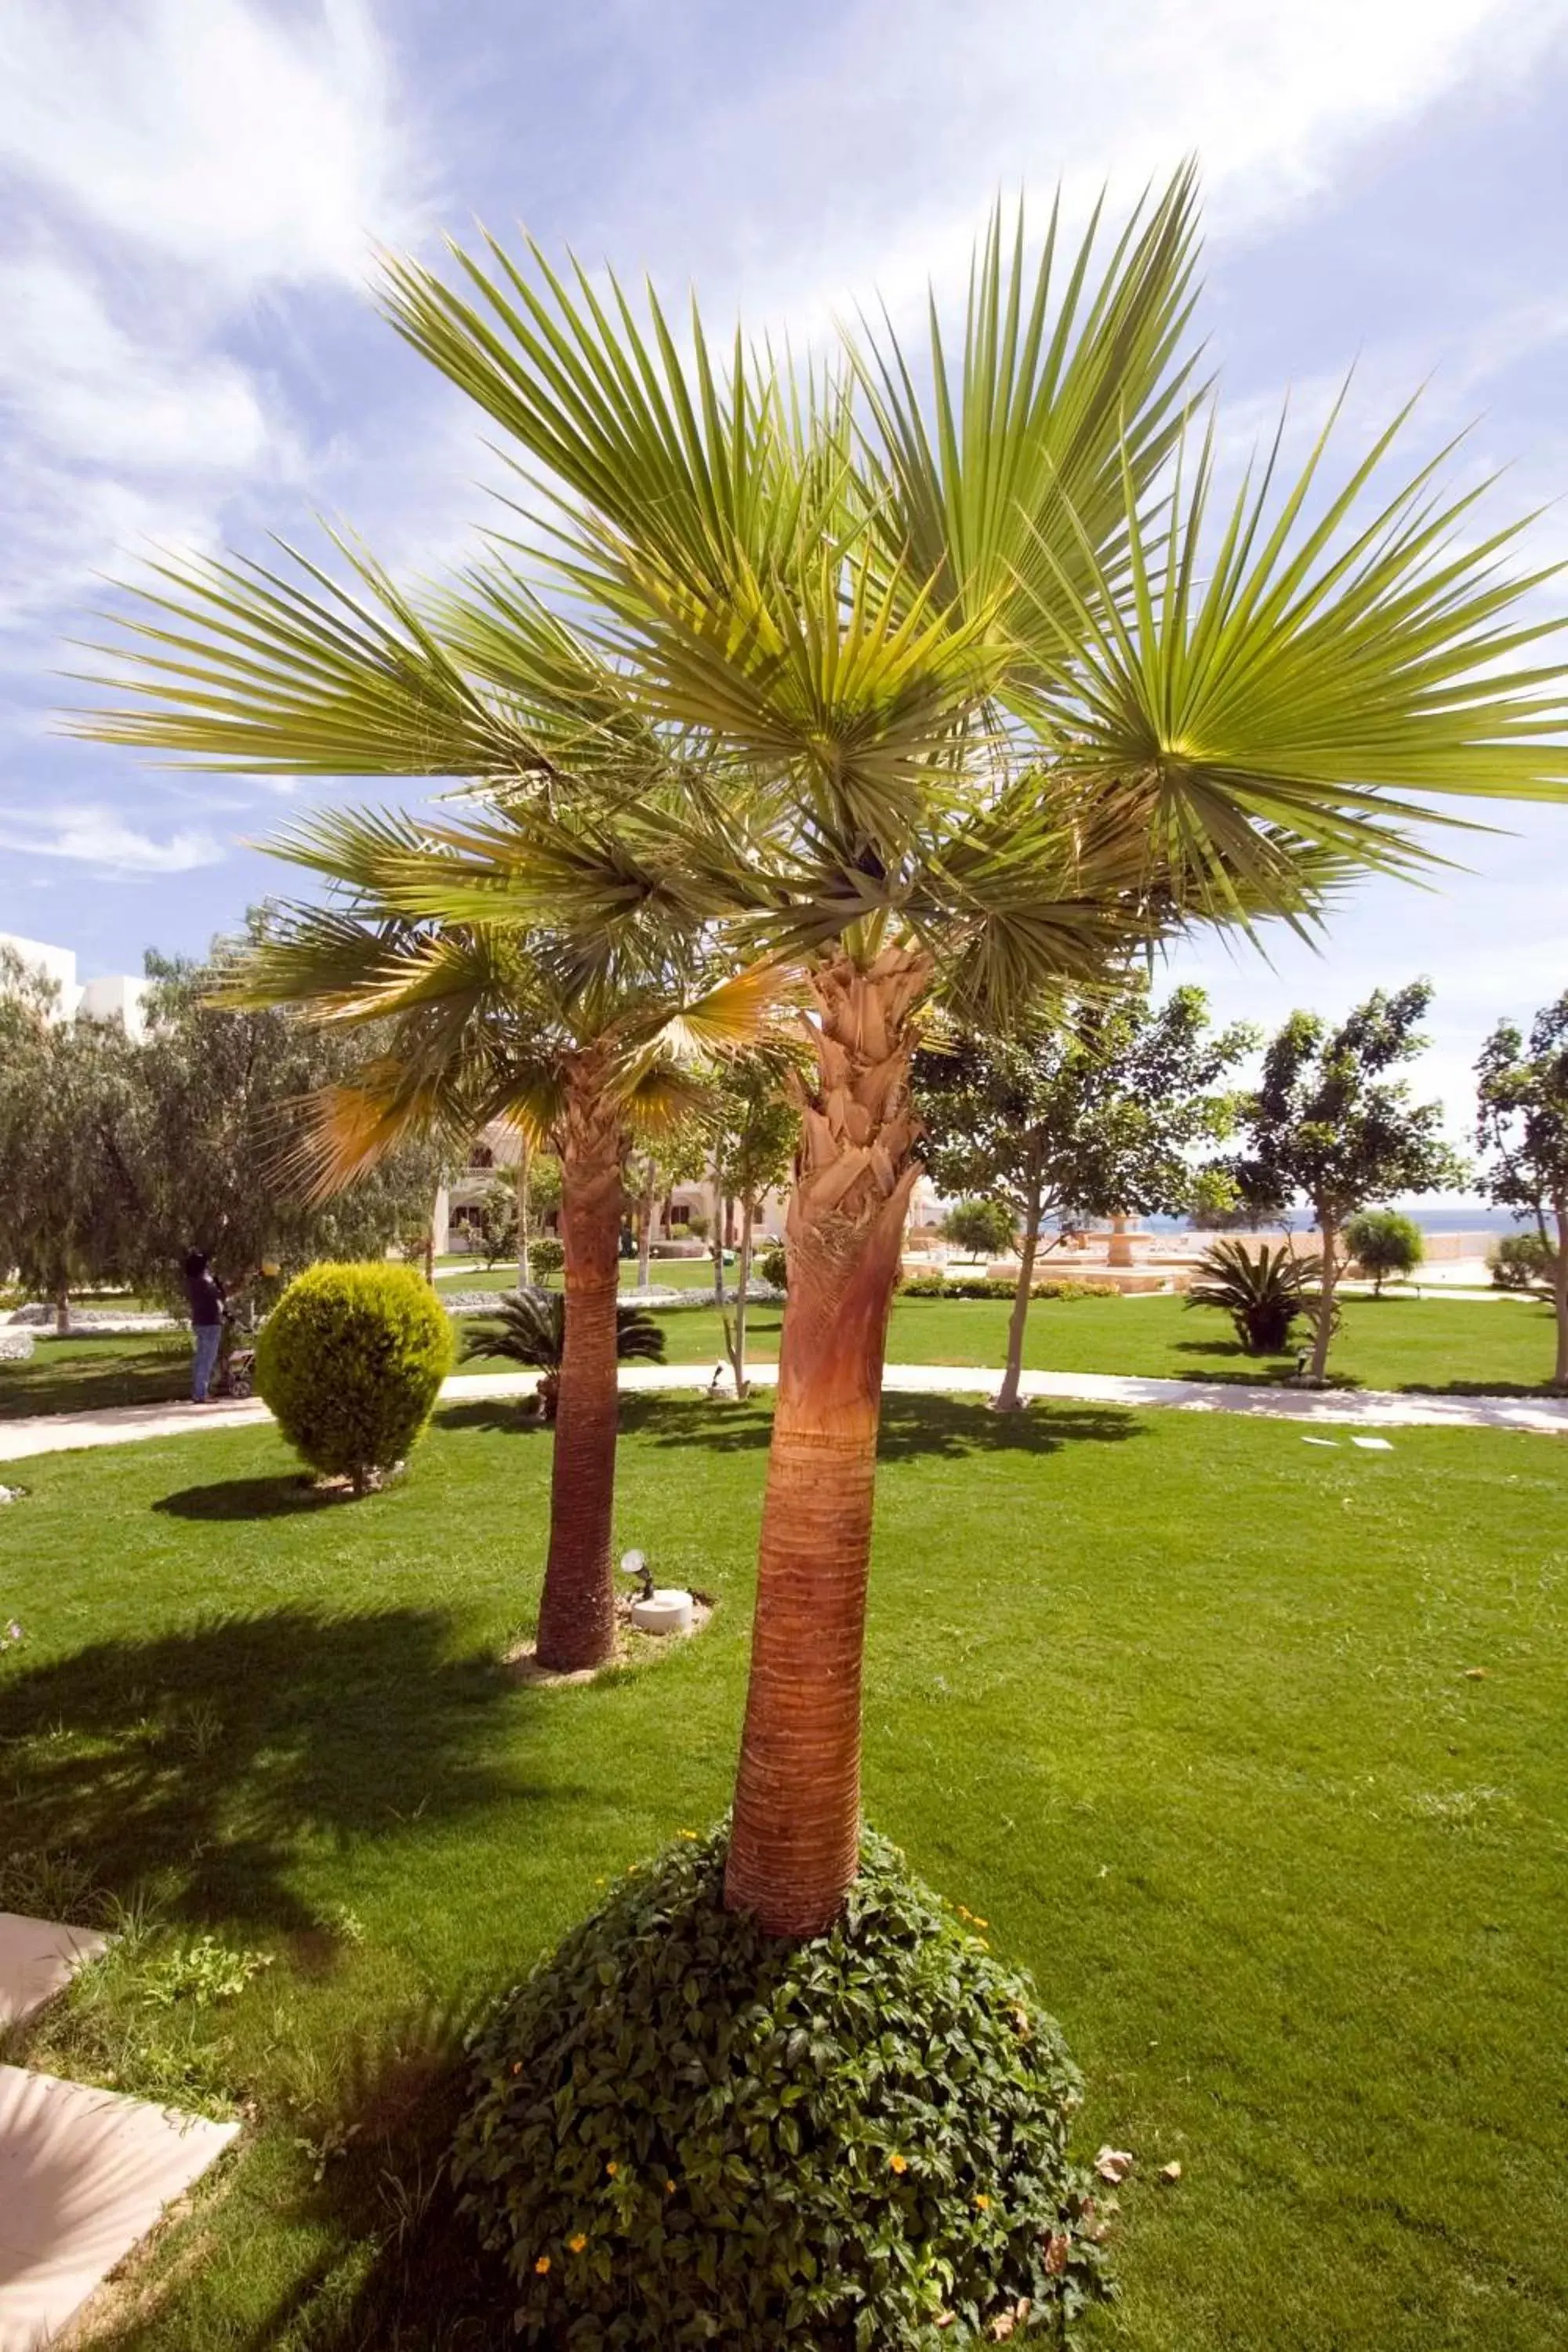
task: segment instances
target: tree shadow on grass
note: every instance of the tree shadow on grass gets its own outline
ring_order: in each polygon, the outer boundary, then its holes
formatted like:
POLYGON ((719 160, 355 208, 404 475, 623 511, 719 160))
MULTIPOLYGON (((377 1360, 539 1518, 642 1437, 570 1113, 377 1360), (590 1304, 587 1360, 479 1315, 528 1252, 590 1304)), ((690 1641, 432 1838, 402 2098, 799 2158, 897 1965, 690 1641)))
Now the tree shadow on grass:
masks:
POLYGON ((321 1491, 309 1474, 282 1475, 226 1481, 185 1488, 157 1499, 152 1507, 158 1513, 196 1521, 228 1521, 263 1519, 339 1507, 351 1498, 340 1491, 321 1491))
MULTIPOLYGON (((1080 1442, 1117 1443, 1144 1433, 1132 1412, 1113 1407, 1036 1402, 1016 1412, 997 1414, 984 1400, 949 1395, 887 1392, 882 1401, 879 1459, 889 1460, 1021 1453, 1043 1456, 1080 1442)), ((773 1391, 768 1388, 747 1401, 648 1395, 623 1397, 621 1427, 661 1447, 680 1448, 696 1444, 719 1453, 764 1452, 771 1439, 773 1391)))
POLYGON ((996 1412, 986 1400, 948 1395, 916 1396, 890 1392, 883 1397, 879 1452, 879 1460, 984 1457, 1012 1453, 1045 1457, 1080 1443, 1117 1444, 1146 1434, 1143 1425, 1131 1411, 1116 1406, 1033 1402, 1018 1412, 996 1412))
POLYGON ((438 1408, 434 1417, 435 1426, 450 1431, 475 1430, 521 1435, 543 1431, 552 1426, 532 1407, 532 1398, 526 1395, 492 1399, 476 1398, 438 1408))
POLYGON ((0 1812, 0 1854, 68 1854, 99 1889, 124 1899, 152 1885, 162 1910, 203 1923, 240 1917, 296 1934, 315 1922, 286 1881, 299 1848, 311 1842, 377 1837, 414 1820, 438 1822, 518 1801, 569 1806, 577 1792, 559 1785, 534 1790, 507 1772, 495 1755, 496 1707, 529 1705, 496 1656, 451 1654, 451 1620, 443 1611, 404 1608, 341 1614, 291 1608, 214 1621, 146 1640, 110 1640, 14 1675, 5 1700, 7 1801, 0 1812))
POLYGON ((40 1335, 31 1360, 0 1364, 0 1420, 177 1401, 189 1393, 190 1345, 181 1335, 153 1339, 132 1349, 106 1339, 95 1345, 88 1339, 61 1341, 40 1335))

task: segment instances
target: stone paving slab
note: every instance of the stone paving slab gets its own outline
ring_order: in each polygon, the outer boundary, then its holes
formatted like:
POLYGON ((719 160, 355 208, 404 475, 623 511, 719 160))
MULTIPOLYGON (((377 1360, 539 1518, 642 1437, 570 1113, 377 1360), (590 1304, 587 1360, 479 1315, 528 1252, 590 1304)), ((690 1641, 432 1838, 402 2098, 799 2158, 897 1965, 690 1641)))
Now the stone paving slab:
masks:
MULTIPOLYGON (((112 1938, 97 1931, 0 1911, 0 2029, 17 2023, 63 1990, 78 1969, 104 1951, 112 1938)), ((4 2210, 0 2207, 0 2233, 5 2227, 4 2210)))
MULTIPOLYGON (((1021 1376, 1024 1397, 1227 1413, 1302 1422, 1375 1426, 1491 1427, 1568 1436, 1568 1399, 1468 1396, 1206 1382, 1156 1377, 1037 1371, 1021 1376)), ((259 1399, 110 1408, 95 1412, 0 1421, 0 1462, 47 1453, 263 1423, 270 1417, 259 1399)), ((889 1364, 883 1372, 885 1392, 994 1395, 1001 1377, 997 1369, 889 1364)), ((619 1384, 625 1391, 710 1391, 731 1392, 731 1375, 722 1365, 633 1365, 622 1367, 619 1384)), ((454 1374, 443 1385, 443 1401, 502 1400, 532 1392, 538 1373, 454 1374)), ((758 1387, 776 1384, 776 1365, 752 1366, 748 1376, 758 1387)))
POLYGON ((231 2141, 240 2126, 180 2116, 144 2102, 50 2076, 0 2065, 0 2352, 37 2352, 55 2340, 102 2280, 156 2223, 167 2204, 188 2189, 231 2141))

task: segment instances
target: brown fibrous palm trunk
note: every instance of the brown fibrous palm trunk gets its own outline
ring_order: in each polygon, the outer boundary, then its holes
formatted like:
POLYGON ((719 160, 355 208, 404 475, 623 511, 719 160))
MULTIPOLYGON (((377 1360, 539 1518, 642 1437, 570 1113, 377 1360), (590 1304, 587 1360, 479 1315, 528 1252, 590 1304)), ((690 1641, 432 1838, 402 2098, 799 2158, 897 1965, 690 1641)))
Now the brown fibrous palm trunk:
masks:
POLYGON ((564 1248, 564 1334, 556 1412, 549 1550, 541 1604, 537 1654, 542 1666, 571 1673, 602 1664, 612 1654, 615 1632, 615 1601, 611 1553, 618 1402, 616 1315, 626 1136, 622 1109, 607 1086, 607 1055, 593 1048, 578 1052, 568 1060, 561 1138, 562 1181, 560 1222, 564 1248))
POLYGON ((729 1907, 753 1913, 766 1933, 804 1938, 826 1930, 838 1913, 858 1866, 861 1672, 880 1395, 888 1320, 910 1198, 920 1171, 911 1150, 921 1130, 909 1097, 912 1010, 930 982, 930 960, 920 952, 889 948, 864 970, 838 956, 811 978, 819 1020, 807 1027, 818 1063, 816 1088, 804 1094, 801 1168, 785 1223, 788 1277, 774 1420, 764 1500, 751 1672, 726 1880, 729 1907))

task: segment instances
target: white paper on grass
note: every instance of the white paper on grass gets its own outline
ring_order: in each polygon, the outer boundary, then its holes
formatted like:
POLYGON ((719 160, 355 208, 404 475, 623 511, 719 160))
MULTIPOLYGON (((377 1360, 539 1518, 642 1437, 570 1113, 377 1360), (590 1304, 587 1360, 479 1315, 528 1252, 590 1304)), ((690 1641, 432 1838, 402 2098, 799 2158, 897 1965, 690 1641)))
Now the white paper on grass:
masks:
POLYGON ((1353 1445, 1363 1450, 1373 1450, 1384 1451, 1393 1450, 1391 1442, 1380 1436, 1353 1436, 1351 1441, 1353 1445))
POLYGON ((1337 1446, 1338 1441, 1310 1435, 1303 1436, 1302 1442, 1310 1445, 1333 1448, 1337 1446))

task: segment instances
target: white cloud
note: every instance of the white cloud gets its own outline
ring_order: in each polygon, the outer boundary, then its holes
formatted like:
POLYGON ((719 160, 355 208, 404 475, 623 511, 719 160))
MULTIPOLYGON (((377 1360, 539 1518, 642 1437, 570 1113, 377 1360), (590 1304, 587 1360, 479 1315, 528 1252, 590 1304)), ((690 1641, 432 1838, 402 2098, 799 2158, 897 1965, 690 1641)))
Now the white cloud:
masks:
POLYGON ((959 286, 976 223, 999 185, 1045 194, 1060 179, 1076 215, 1108 183, 1118 205, 1193 152, 1203 167, 1209 232, 1218 239, 1252 234, 1331 182, 1355 147, 1412 119, 1449 89, 1520 75, 1563 29, 1560 0, 1316 0, 1284 8, 1246 0, 853 0, 791 69, 770 68, 676 152, 662 149, 657 124, 627 156, 608 200, 637 242, 627 268, 651 251, 690 268, 692 220, 705 224, 700 273, 705 294, 813 329, 875 287, 897 315, 917 307, 930 276, 940 287, 959 286))
POLYGON ((0 265, 0 311, 9 325, 0 347, 0 397, 39 447, 85 465, 166 472, 247 471, 273 462, 279 436, 248 374, 232 360, 189 346, 177 329, 162 343, 153 340, 152 322, 143 318, 138 336, 112 320, 93 280, 58 257, 41 253, 0 265))
POLYGON ((321 0, 318 9, 284 15, 247 0, 8 0, 0 29, 0 156, 77 213, 170 260, 227 280, 238 289, 327 278, 358 280, 369 238, 407 235, 416 216, 418 175, 367 0, 321 0))
POLYGON ((102 805, 79 805, 37 816, 15 810, 0 811, 0 845, 21 853, 89 865, 107 876, 127 877, 180 873, 222 862, 227 851, 215 835, 204 828, 183 829, 161 840, 129 824, 118 811, 102 805))

